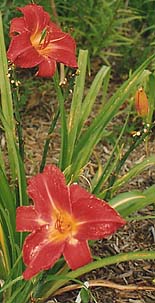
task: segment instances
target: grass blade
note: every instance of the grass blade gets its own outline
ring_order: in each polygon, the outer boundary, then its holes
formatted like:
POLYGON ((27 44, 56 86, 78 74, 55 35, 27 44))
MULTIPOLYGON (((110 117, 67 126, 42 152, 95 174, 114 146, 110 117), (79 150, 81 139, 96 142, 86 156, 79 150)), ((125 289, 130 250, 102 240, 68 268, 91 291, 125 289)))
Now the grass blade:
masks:
POLYGON ((78 177, 81 169, 85 166, 88 161, 91 154, 96 144, 101 140, 104 130, 107 125, 117 113, 120 107, 133 91, 134 88, 148 75, 148 71, 144 70, 150 62, 155 59, 155 54, 154 54, 144 62, 131 76, 118 90, 110 99, 101 109, 101 110, 92 123, 87 129, 80 137, 74 150, 71 167, 68 173, 68 180, 72 175, 72 180, 76 180, 78 177))
POLYGON ((95 77, 95 78, 84 100, 82 104, 81 110, 79 123, 78 128, 78 134, 79 134, 81 130, 84 123, 90 114, 94 103, 99 92, 101 88, 103 81, 107 82, 106 81, 108 76, 109 79, 109 75, 110 67, 108 66, 103 66, 99 71, 95 77))
POLYGON ((134 191, 122 193, 118 195, 109 201, 109 204, 115 208, 123 217, 126 217, 136 212, 153 203, 155 203, 155 185, 153 185, 146 190, 142 192, 138 191, 134 191))
POLYGON ((68 123, 68 146, 67 161, 67 165, 70 165, 71 160, 74 149, 74 145, 76 140, 77 134, 77 130, 79 125, 79 121, 81 116, 81 106, 83 97, 85 80, 86 71, 88 56, 88 51, 84 50, 80 50, 79 54, 78 63, 80 74, 76 77, 76 81, 75 83, 73 96, 71 106, 68 123))

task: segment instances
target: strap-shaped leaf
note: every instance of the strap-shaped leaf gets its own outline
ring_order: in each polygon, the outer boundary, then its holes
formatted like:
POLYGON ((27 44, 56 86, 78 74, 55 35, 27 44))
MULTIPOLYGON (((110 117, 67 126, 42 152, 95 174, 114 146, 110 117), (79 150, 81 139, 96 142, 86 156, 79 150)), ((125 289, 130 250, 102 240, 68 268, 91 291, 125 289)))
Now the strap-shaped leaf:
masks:
POLYGON ((6 137, 7 144, 8 150, 8 155, 10 166, 11 171, 12 179, 15 183, 16 177, 18 180, 19 188, 20 204, 27 204, 26 185, 25 175, 24 168, 23 164, 20 158, 19 152, 17 147, 15 133, 15 123, 13 115, 13 104, 10 85, 9 81, 8 72, 8 68, 4 40, 3 31, 2 18, 0 13, 0 30, 1 34, 0 39, 0 80, 1 96, 2 112, 0 112, 0 118, 3 125, 6 137))
POLYGON ((79 174, 81 169, 85 166, 88 161, 91 154, 95 146, 101 139, 103 135, 104 130, 107 125, 117 113, 120 107, 123 103, 133 91, 134 89, 139 83, 143 79, 148 76, 148 72, 145 69, 149 63, 155 59, 155 54, 154 54, 146 60, 131 76, 104 105, 99 113, 95 118, 91 124, 86 130, 80 137, 74 149, 71 168, 68 173, 72 178, 73 180, 77 178, 79 174))
POLYGON ((134 165, 128 172, 117 180, 116 181, 113 186, 113 190, 111 191, 115 191, 117 190, 125 184, 130 181, 138 175, 143 171, 146 169, 150 167, 155 166, 155 155, 151 155, 153 156, 148 157, 144 160, 139 163, 134 165))
POLYGON ((127 217, 132 214, 155 202, 155 185, 154 185, 142 192, 138 191, 134 191, 122 193, 118 195, 109 201, 110 205, 114 207, 123 217, 127 217))
POLYGON ((99 71, 95 77, 93 82, 82 104, 78 128, 78 134, 79 134, 81 130, 84 123, 89 116, 91 112, 93 106, 97 96, 102 86, 103 81, 106 81, 107 83, 107 78, 109 81, 109 77, 110 67, 108 66, 103 66, 99 71))
POLYGON ((84 50, 80 50, 79 54, 78 63, 80 73, 76 78, 71 106, 68 122, 68 146, 67 161, 67 165, 69 165, 72 158, 72 156, 74 149, 74 145, 76 140, 78 125, 79 127, 79 123, 81 116, 81 106, 83 97, 85 80, 87 63, 88 51, 84 50))

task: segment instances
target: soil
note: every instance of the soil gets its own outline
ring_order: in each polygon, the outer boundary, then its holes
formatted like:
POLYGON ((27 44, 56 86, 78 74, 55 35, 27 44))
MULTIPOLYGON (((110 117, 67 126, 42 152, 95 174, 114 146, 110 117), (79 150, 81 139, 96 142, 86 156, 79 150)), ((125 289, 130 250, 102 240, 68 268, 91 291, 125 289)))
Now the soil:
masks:
MULTIPOLYGON (((115 283, 115 285, 110 284, 109 287, 103 286, 95 286, 90 288, 91 293, 89 301, 91 303, 95 302, 100 303, 154 303, 155 301, 155 261, 142 261, 131 261, 105 267, 94 271, 86 275, 81 277, 81 281, 88 281, 92 280, 97 282, 98 279, 115 283), (128 290, 128 285, 141 286, 147 288, 143 290, 128 290), (148 285, 154 287, 153 291, 147 290, 148 285), (118 289, 122 285, 122 290, 118 289)), ((33 101, 29 99, 22 115, 24 129, 25 153, 27 178, 37 173, 41 160, 43 145, 46 138, 51 118, 53 116, 56 106, 56 102, 48 93, 44 92, 38 97, 34 92, 33 101)), ((121 252, 127 252, 139 250, 155 250, 155 229, 153 219, 129 222, 124 228, 120 230, 114 235, 105 240, 96 241, 92 247, 92 254, 99 257, 111 256, 121 252)), ((155 168, 151 168, 129 183, 129 184, 121 190, 128 191, 132 189, 138 189, 142 190, 155 183, 155 168)), ((51 136, 51 142, 46 163, 53 163, 57 164, 58 160, 60 135, 59 137, 59 127, 58 125, 57 133, 51 136)), ((76 300, 79 290, 65 292, 50 299, 48 302, 52 303, 57 302, 70 303, 77 302, 76 300)), ((134 163, 145 156, 145 142, 132 155, 128 160, 123 168, 126 172, 134 163)), ((96 151, 104 163, 108 157, 110 152, 110 147, 101 142, 96 151)), ((154 205, 149 206, 138 214, 142 215, 155 215, 154 205)), ((155 154, 155 140, 153 135, 149 145, 149 150, 150 154, 155 154)), ((91 179, 91 173, 95 166, 92 159, 88 167, 87 177, 91 179)))
MULTIPOLYGON (((96 301, 92 298, 90 298, 89 302, 108 303, 155 303, 155 291, 147 291, 147 286, 153 286, 153 281, 155 274, 155 261, 136 261, 125 262, 105 267, 98 270, 95 270, 81 278, 83 282, 92 280, 96 283, 98 279, 102 279, 107 282, 113 282, 117 285, 109 287, 92 287, 91 290, 92 294, 96 301), (126 288, 130 285, 146 287, 146 290, 139 291, 141 290, 131 291, 126 288), (121 290, 117 289, 118 285, 124 286, 121 290)), ((147 249, 145 250, 155 249, 154 234, 154 224, 152 220, 144 220, 146 221, 128 223, 123 229, 119 231, 113 236, 106 240, 97 241, 92 249, 94 255, 102 258, 106 256, 111 256, 121 252, 126 252, 147 249)), ((74 303, 79 291, 68 292, 56 297, 57 302, 74 303)), ((150 213, 148 209, 146 213, 150 213)))

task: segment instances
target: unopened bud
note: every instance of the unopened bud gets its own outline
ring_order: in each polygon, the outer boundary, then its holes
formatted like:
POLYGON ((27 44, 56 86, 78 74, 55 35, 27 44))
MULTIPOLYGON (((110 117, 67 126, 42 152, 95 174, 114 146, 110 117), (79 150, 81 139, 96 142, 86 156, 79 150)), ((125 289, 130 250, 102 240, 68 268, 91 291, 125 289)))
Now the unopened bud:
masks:
POLYGON ((140 88, 136 91, 135 98, 135 106, 138 113, 141 117, 143 117, 147 116, 149 110, 149 106, 148 99, 145 92, 143 88, 142 87, 140 88))

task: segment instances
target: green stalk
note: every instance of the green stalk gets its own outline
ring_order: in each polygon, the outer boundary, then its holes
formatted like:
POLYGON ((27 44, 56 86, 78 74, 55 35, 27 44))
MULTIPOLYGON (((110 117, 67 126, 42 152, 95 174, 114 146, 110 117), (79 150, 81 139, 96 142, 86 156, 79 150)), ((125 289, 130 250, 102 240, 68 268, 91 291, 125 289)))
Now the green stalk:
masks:
POLYGON ((148 87, 149 97, 149 112, 146 118, 146 122, 150 124, 151 122, 152 124, 152 119, 155 106, 155 92, 154 88, 155 84, 155 76, 154 74, 150 74, 149 77, 148 87))
MULTIPOLYGON (((19 154, 19 150, 18 150, 16 142, 11 130, 9 127, 8 122, 0 111, 0 120, 1 120, 6 132, 8 141, 10 145, 12 154, 12 159, 14 167, 14 172, 13 170, 12 176, 16 176, 18 181, 19 191, 19 201, 20 205, 26 205, 28 204, 28 200, 26 192, 26 178, 24 169, 24 165, 19 154)), ((11 162, 10 165, 11 167, 11 162)))
POLYGON ((80 72, 80 74, 76 77, 74 89, 73 94, 70 111, 68 121, 68 141, 67 166, 71 165, 71 161, 74 150, 79 123, 81 117, 83 113, 82 112, 82 101, 83 97, 85 80, 87 64, 88 56, 88 51, 86 50, 80 50, 78 60, 78 65, 80 72))
POLYGON ((67 129, 66 116, 64 104, 64 97, 62 93, 62 91, 59 84, 58 73, 59 72, 56 72, 53 78, 54 80, 55 89, 56 91, 59 104, 60 111, 61 125, 61 146, 60 153, 59 166, 62 171, 65 169, 66 163, 66 158, 68 143, 68 133, 67 129))
POLYGON ((1 223, 0 224, 0 267, 1 271, 0 273, 1 279, 6 279, 6 277, 10 269, 10 264, 8 256, 8 250, 6 245, 6 241, 3 230, 1 223), (3 267, 3 272, 2 270, 3 267))
MULTIPOLYGON (((141 136, 131 145, 130 146, 129 148, 120 161, 119 161, 115 171, 111 178, 109 182, 108 188, 110 188, 111 189, 114 184, 117 177, 121 169, 125 162, 128 158, 131 153, 138 147, 136 146, 139 146, 150 133, 150 131, 151 127, 149 127, 146 132, 143 132, 141 136)), ((109 190, 106 195, 105 199, 109 199, 111 194, 111 193, 109 190)))
POLYGON ((73 155, 72 160, 72 164, 70 165, 70 169, 68 169, 67 176, 67 180, 70 181, 70 180, 75 181, 78 179, 80 172, 89 160, 89 159, 96 144, 100 141, 103 136, 105 129, 107 125, 113 118, 118 112, 119 108, 132 92, 135 88, 142 80, 148 76, 148 71, 144 70, 148 64, 155 59, 155 53, 153 56, 149 57, 132 75, 117 91, 109 100, 104 106, 102 106, 99 112, 95 117, 89 127, 86 128, 82 133, 76 145, 75 146, 73 155))
POLYGON ((118 163, 118 156, 115 162, 114 160, 114 156, 115 152, 118 147, 118 145, 122 137, 125 132, 129 118, 130 113, 130 109, 129 112, 129 113, 126 119, 125 123, 117 140, 116 141, 115 146, 114 146, 110 156, 106 164, 105 165, 104 169, 97 183, 94 187, 92 193, 94 194, 98 194, 100 189, 104 182, 106 182, 110 175, 113 171, 113 168, 116 167, 116 163, 118 163))
POLYGON ((4 38, 3 29, 2 16, 0 11, 0 34, 1 32, 0 41, 0 81, 1 97, 1 101, 2 111, 6 121, 7 121, 9 129, 9 133, 8 134, 8 129, 4 126, 7 144, 8 150, 8 154, 11 170, 13 180, 15 180, 16 176, 16 168, 14 159, 14 155, 12 149, 12 145, 9 139, 9 134, 11 131, 11 136, 15 138, 15 124, 13 114, 13 107, 11 91, 9 79, 8 68, 5 45, 4 38))
POLYGON ((46 294, 46 295, 42 300, 41 298, 40 303, 44 303, 50 297, 59 289, 63 286, 69 281, 87 273, 97 269, 100 268, 114 264, 124 262, 135 260, 147 260, 145 259, 154 260, 155 258, 155 251, 138 251, 134 252, 123 253, 113 256, 107 257, 103 259, 95 261, 84 266, 74 271, 71 271, 67 276, 66 274, 66 279, 62 280, 61 279, 54 284, 46 294))
POLYGON ((20 98, 18 82, 16 78, 16 73, 14 72, 14 68, 12 68, 12 82, 13 80, 12 87, 13 100, 16 123, 16 126, 18 138, 19 152, 19 153, 21 157, 22 161, 24 161, 24 146, 23 137, 22 126, 22 122, 19 109, 19 104, 20 98))
POLYGON ((40 166, 40 172, 42 172, 44 168, 46 161, 48 151, 51 138, 50 136, 52 133, 56 125, 60 112, 60 108, 58 108, 52 121, 49 129, 47 138, 45 142, 43 151, 42 158, 40 166))
POLYGON ((0 289, 0 293, 1 293, 10 287, 17 283, 18 281, 23 280, 23 276, 20 276, 15 279, 11 281, 6 285, 5 285, 0 289))
POLYGON ((11 171, 12 179, 14 182, 14 188, 16 179, 18 179, 19 191, 19 195, 20 205, 26 205, 28 202, 26 192, 26 181, 24 167, 23 163, 20 156, 18 148, 17 148, 15 132, 15 123, 13 113, 13 104, 10 84, 8 74, 8 66, 7 62, 5 46, 3 32, 3 27, 1 13, 0 16, 0 34, 1 32, 0 41, 0 81, 1 95, 2 113, 0 110, 0 118, 4 128, 5 132, 8 150, 8 155, 11 171))

